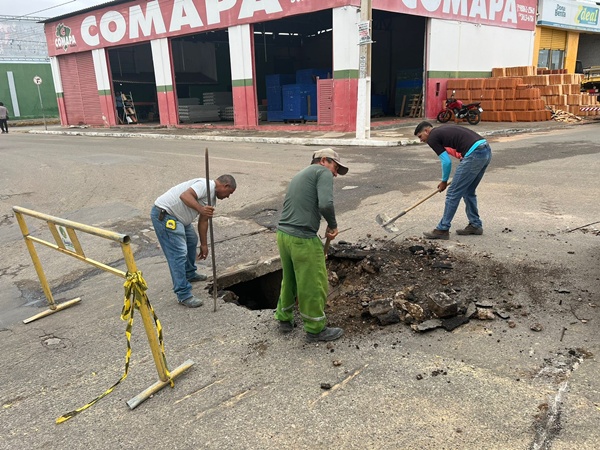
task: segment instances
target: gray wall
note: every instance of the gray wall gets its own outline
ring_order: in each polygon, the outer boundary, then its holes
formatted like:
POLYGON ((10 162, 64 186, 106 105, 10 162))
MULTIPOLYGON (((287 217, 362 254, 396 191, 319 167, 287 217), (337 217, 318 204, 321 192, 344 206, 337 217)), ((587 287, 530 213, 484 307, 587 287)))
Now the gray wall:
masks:
POLYGON ((581 33, 579 39, 577 59, 582 62, 583 68, 600 65, 600 34, 585 34, 581 33))

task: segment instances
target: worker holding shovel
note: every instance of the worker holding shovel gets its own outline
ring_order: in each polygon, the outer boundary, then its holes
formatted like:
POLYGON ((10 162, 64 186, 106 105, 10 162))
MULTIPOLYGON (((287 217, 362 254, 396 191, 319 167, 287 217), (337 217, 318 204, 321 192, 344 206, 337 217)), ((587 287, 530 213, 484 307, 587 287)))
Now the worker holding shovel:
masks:
POLYGON ((280 332, 287 333, 293 331, 293 310, 297 298, 299 311, 303 321, 308 342, 331 341, 343 336, 342 328, 327 327, 324 310, 328 292, 328 278, 322 242, 317 235, 322 217, 327 221, 326 236, 328 240, 334 239, 338 233, 333 200, 333 179, 338 175, 345 175, 349 169, 342 164, 339 156, 331 147, 314 152, 311 165, 297 173, 291 181, 284 202, 283 209, 277 232, 277 243, 282 263, 283 277, 275 317, 279 322, 280 332))
POLYGON ((483 226, 479 215, 477 203, 476 190, 491 160, 491 150, 489 144, 480 135, 469 129, 458 125, 447 125, 435 128, 428 121, 423 121, 416 128, 413 134, 423 142, 428 144, 438 156, 442 165, 442 180, 438 185, 438 189, 441 193, 448 187, 452 164, 447 148, 454 149, 460 161, 446 196, 444 212, 441 220, 433 231, 422 233, 426 239, 449 239, 449 230, 461 198, 465 202, 466 213, 469 223, 465 228, 457 231, 458 235, 483 235, 483 226))

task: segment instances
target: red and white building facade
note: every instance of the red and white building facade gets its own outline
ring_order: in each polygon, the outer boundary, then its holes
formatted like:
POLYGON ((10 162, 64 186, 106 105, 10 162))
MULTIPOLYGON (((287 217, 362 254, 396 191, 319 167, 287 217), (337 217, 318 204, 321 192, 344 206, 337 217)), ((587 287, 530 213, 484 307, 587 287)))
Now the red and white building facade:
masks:
MULTIPOLYGON (((242 129, 259 128, 254 60, 254 24, 318 11, 331 10, 332 26, 333 123, 331 129, 349 131, 355 129, 359 82, 359 44, 360 0, 117 0, 97 7, 45 21, 45 30, 62 124, 66 126, 84 123, 93 126, 112 126, 118 123, 107 51, 113 47, 149 42, 151 47, 160 121, 165 127, 179 124, 174 82, 173 57, 170 42, 172 38, 214 30, 228 29, 235 127, 242 129)), ((425 36, 406 36, 397 46, 409 46, 416 40, 424 41, 423 76, 425 115, 434 118, 445 94, 446 79, 461 77, 489 76, 493 67, 531 65, 534 46, 537 0, 372 0, 372 8, 393 13, 426 17, 427 21, 425 36)))

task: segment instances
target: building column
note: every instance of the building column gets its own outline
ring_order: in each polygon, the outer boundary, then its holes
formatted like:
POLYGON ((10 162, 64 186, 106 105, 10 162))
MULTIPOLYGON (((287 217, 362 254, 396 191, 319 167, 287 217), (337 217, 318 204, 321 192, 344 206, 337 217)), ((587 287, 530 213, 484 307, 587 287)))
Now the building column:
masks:
POLYGON ((232 82, 232 89, 234 113, 234 123, 235 127, 252 128, 258 126, 258 121, 256 89, 254 82, 254 39, 252 26, 247 24, 228 27, 232 82))
POLYGON ((60 71, 59 64, 57 57, 50 57, 50 61, 53 80, 56 95, 61 126, 67 126, 67 118, 64 97, 64 93, 62 85, 62 79, 60 71))
POLYGON ((567 33, 567 39, 565 55, 564 67, 568 73, 575 73, 576 68, 576 64, 580 33, 577 31, 572 31, 568 30, 567 33))
POLYGON ((98 49, 92 50, 92 56, 96 78, 103 122, 104 122, 105 126, 112 126, 117 124, 116 111, 116 105, 111 86, 110 71, 106 56, 106 49, 102 48, 98 49))
POLYGON ((359 8, 351 6, 346 6, 333 9, 333 74, 334 78, 333 93, 334 108, 333 113, 333 123, 337 126, 342 126, 345 131, 354 131, 356 127, 356 119, 358 100, 359 58, 360 49, 358 43, 358 24, 360 20, 360 13, 359 8))
POLYGON ((156 39, 151 41, 152 56, 155 75, 159 116, 161 125, 178 125, 178 115, 173 83, 173 72, 170 43, 167 38, 156 39))

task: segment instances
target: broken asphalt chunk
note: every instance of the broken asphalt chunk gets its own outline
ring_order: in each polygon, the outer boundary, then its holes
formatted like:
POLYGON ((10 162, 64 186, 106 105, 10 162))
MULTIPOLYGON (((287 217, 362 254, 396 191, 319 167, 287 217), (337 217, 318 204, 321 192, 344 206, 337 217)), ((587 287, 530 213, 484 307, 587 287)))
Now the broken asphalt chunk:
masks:
POLYGON ((477 313, 477 308, 475 302, 470 302, 468 306, 466 311, 465 316, 470 319, 472 317, 477 313))
POLYGON ((510 314, 503 310, 496 310, 495 312, 500 318, 505 320, 510 318, 510 314))
POLYGON ((376 316, 386 314, 395 307, 393 305, 393 300, 390 298, 386 298, 382 299, 374 300, 368 303, 369 308, 369 312, 372 316, 376 316))
POLYGON ((480 301, 476 301, 475 304, 477 307, 484 308, 492 308, 494 307, 494 303, 490 301, 486 300, 482 300, 480 301))
POLYGON ((441 322, 442 327, 447 331, 451 331, 460 326, 464 324, 469 322, 469 318, 463 315, 458 315, 450 318, 444 319, 441 322))
POLYGON ((388 325, 398 323, 400 322, 400 316, 397 309, 394 306, 393 301, 390 297, 385 299, 376 300, 369 302, 369 311, 370 315, 374 317, 378 320, 381 325, 388 325))
POLYGON ((442 318, 454 316, 458 313, 458 305, 456 301, 443 292, 438 292, 428 296, 428 303, 429 307, 434 314, 438 317, 442 318))
POLYGON ((411 328, 416 331, 421 332, 429 331, 442 326, 442 321, 439 319, 431 319, 420 323, 411 325, 411 328))

